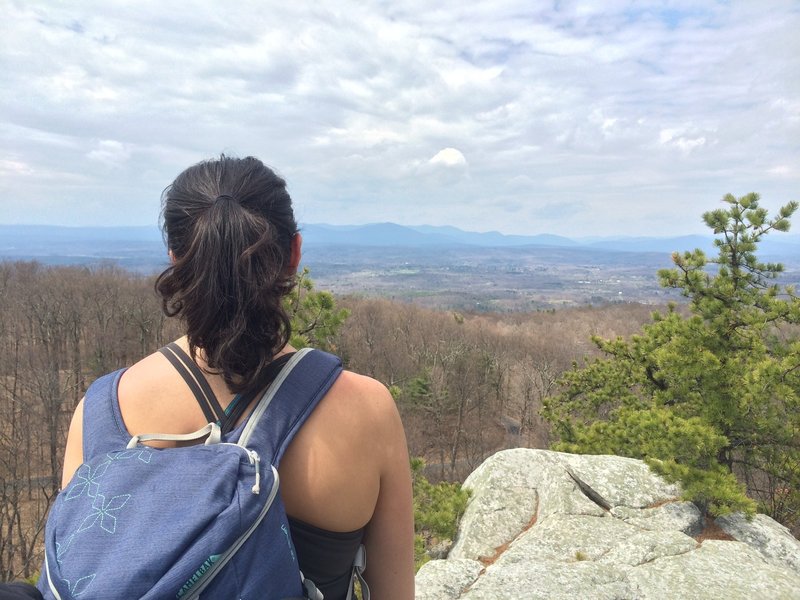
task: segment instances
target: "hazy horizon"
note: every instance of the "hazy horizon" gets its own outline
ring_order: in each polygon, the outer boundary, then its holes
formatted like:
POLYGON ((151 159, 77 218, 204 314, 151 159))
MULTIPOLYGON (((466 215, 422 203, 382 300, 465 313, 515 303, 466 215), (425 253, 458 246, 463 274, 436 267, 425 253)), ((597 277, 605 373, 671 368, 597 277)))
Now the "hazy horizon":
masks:
MULTIPOLYGON (((338 233, 379 229, 383 227, 398 228, 401 236, 404 230, 419 233, 429 237, 458 240, 472 240, 476 243, 482 237, 486 238, 482 245, 491 245, 491 240, 498 240, 504 245, 524 244, 528 240, 547 239, 552 238, 587 244, 609 241, 633 242, 637 241, 702 240, 711 250, 711 243, 715 236, 710 232, 693 234, 689 233, 670 235, 645 235, 567 236, 545 232, 537 234, 504 234, 495 230, 468 230, 449 225, 402 225, 391 222, 356 224, 301 223, 297 224, 304 237, 304 243, 330 243, 318 238, 327 231, 338 233)), ((0 243, 9 242, 8 232, 30 233, 26 230, 33 230, 35 235, 43 230, 52 231, 98 233, 103 232, 116 233, 118 237, 102 238, 109 242, 130 240, 163 242, 163 233, 159 225, 54 225, 31 223, 8 224, 0 223, 0 243)), ((797 246, 800 253, 800 230, 787 232, 773 232, 760 243, 768 247, 783 246, 797 246)), ((344 245, 363 245, 361 241, 349 235, 341 239, 344 245)), ((27 241, 34 243, 41 241, 46 244, 49 240, 44 238, 38 239, 28 237, 27 241)), ((388 245, 398 245, 398 241, 389 235, 386 239, 388 245)), ((72 236, 59 241, 90 239, 72 236)), ((4 247, 0 245, 0 258, 4 247)), ((380 231, 385 234, 392 232, 380 231)))

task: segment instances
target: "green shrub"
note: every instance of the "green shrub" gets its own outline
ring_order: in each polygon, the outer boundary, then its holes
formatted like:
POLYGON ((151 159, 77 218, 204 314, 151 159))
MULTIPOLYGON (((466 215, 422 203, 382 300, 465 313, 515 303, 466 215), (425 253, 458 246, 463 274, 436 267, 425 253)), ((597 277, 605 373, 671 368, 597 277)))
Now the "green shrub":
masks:
POLYGON ((455 536, 459 521, 465 510, 469 497, 469 491, 462 488, 460 484, 444 482, 432 485, 423 474, 425 463, 422 458, 412 458, 411 463, 413 482, 415 532, 415 564, 417 569, 430 559, 428 552, 430 548, 441 541, 452 540, 455 536))

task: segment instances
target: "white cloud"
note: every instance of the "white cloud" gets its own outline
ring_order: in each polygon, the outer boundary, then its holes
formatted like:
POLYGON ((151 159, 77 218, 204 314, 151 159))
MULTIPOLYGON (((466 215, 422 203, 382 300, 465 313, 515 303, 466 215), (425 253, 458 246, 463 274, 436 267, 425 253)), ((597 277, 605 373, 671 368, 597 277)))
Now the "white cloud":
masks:
POLYGON ((69 206, 71 218, 88 222, 154 224, 161 190, 186 165, 221 152, 258 155, 285 175, 305 221, 422 222, 523 233, 549 232, 576 235, 641 232, 657 214, 663 234, 702 231, 699 215, 726 192, 760 191, 766 204, 794 197, 800 157, 800 35, 800 16, 792 0, 770 0, 760 3, 698 3, 691 0, 533 3, 522 0, 498 0, 488 3, 398 1, 389 3, 240 2, 223 7, 209 0, 188 4, 143 0, 133 5, 88 0, 77 4, 10 2, 2 20, 4 81, 0 89, 0 157, 36 174, 24 178, 3 162, 0 181, 7 199, 1 219, 24 220, 33 198, 55 198, 69 206), (580 206, 546 223, 536 206, 580 206))
POLYGON ((690 139, 681 137, 675 140, 675 145, 684 152, 688 153, 697 148, 706 145, 706 137, 701 137, 690 139))
POLYGON ((455 61, 455 63, 443 65, 440 72, 441 76, 448 86, 459 89, 472 84, 483 85, 488 84, 494 80, 503 72, 503 67, 497 66, 486 68, 477 68, 472 65, 464 65, 462 61, 455 61))
POLYGON ((95 148, 86 155, 88 159, 102 163, 110 166, 119 167, 129 159, 131 155, 130 149, 124 144, 118 141, 112 140, 102 140, 97 143, 95 148))
POLYGON ((768 174, 778 177, 797 177, 797 170, 787 165, 778 165, 767 170, 768 174))
POLYGON ((708 139, 704 136, 688 137, 686 129, 681 128, 679 129, 662 129, 659 134, 659 143, 665 146, 676 148, 685 154, 688 154, 696 149, 706 145, 708 139))
POLYGON ((441 150, 434 155, 428 162, 430 165, 441 165, 447 167, 460 167, 468 165, 466 159, 460 151, 454 148, 449 147, 441 150))
POLYGON ((21 161, 5 159, 0 159, 0 177, 15 176, 25 176, 34 174, 34 169, 26 163, 21 161))

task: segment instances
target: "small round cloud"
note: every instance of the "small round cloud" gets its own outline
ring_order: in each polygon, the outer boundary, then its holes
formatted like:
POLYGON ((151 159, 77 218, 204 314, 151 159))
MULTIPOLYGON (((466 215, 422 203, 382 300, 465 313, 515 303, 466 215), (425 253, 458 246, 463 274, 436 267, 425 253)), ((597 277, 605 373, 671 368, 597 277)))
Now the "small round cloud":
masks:
POLYGON ((430 159, 428 162, 433 165, 441 165, 449 167, 460 166, 466 166, 467 162, 463 154, 458 150, 451 147, 443 149, 430 159))

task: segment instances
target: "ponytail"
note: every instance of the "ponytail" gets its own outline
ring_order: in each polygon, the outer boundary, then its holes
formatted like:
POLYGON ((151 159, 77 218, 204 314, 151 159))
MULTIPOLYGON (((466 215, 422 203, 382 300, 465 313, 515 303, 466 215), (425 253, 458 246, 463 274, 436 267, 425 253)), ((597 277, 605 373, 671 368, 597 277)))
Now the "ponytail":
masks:
POLYGON ((174 261, 157 279, 155 286, 166 315, 180 317, 185 325, 192 357, 201 348, 209 369, 222 375, 230 390, 238 393, 261 386, 263 369, 286 344, 291 334, 290 321, 281 301, 294 287, 294 272, 289 267, 292 239, 297 229, 284 181, 255 158, 235 159, 223 156, 219 160, 201 163, 183 172, 163 194, 164 230, 174 261))

